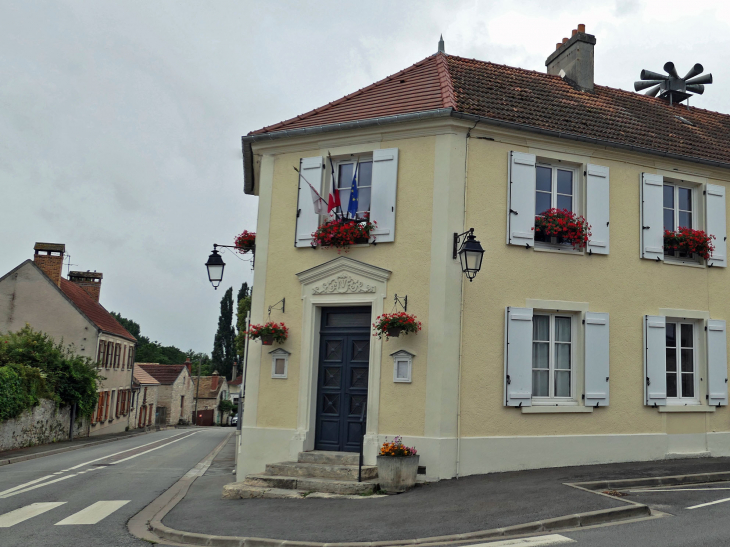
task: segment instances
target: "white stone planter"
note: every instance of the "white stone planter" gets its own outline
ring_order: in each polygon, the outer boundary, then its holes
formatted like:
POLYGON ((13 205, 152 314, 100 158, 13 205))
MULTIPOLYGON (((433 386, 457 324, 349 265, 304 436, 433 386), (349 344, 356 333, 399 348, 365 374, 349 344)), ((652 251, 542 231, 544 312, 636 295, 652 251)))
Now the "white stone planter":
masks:
POLYGON ((403 457, 385 456, 377 456, 378 480, 380 489, 389 493, 397 493, 404 492, 414 487, 416 481, 419 459, 419 455, 414 456, 403 457))

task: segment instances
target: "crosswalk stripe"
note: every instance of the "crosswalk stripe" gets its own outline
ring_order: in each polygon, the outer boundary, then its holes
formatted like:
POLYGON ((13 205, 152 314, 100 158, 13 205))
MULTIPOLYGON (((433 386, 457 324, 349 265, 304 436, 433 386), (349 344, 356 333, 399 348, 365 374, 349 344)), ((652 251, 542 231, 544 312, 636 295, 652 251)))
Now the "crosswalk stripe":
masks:
POLYGON ((130 502, 130 500, 112 500, 108 501, 99 501, 72 515, 55 524, 57 525, 79 525, 96 524, 123 506, 130 502))
POLYGON ((541 536, 504 540, 493 542, 471 545, 469 547, 539 547, 557 545, 562 545, 568 543, 575 543, 575 540, 556 534, 550 534, 541 536))
POLYGON ((67 502, 43 502, 41 503, 34 503, 10 512, 0 516, 0 528, 7 528, 48 511, 66 503, 67 502))

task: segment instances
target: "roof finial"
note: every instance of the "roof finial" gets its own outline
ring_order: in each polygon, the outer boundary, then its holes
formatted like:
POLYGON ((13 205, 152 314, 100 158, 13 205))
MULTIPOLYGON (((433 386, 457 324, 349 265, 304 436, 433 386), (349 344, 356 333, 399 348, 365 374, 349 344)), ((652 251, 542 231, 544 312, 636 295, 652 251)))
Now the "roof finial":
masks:
POLYGON ((445 47, 444 42, 442 34, 438 43, 438 53, 445 53, 445 47))

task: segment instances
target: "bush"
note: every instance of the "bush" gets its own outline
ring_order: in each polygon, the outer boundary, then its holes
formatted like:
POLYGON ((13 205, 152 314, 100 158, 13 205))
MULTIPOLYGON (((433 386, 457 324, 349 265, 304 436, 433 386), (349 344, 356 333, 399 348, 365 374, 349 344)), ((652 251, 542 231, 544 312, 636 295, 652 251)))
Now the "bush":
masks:
POLYGON ((233 403, 230 400, 224 399, 222 400, 221 400, 218 406, 218 410, 224 413, 229 411, 229 413, 233 411, 234 407, 233 403))
POLYGON ((38 369, 14 363, 0 367, 0 421, 18 417, 23 411, 39 404, 41 398, 53 398, 53 394, 48 392, 45 379, 38 369))

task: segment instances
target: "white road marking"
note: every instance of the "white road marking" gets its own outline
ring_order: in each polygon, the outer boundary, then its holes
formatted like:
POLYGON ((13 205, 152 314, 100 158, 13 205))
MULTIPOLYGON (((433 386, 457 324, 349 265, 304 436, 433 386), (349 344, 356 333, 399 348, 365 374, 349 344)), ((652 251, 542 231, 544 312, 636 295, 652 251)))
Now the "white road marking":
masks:
POLYGON ((65 476, 43 483, 32 486, 3 495, 0 496, 0 499, 11 497, 15 495, 23 493, 45 486, 65 480, 77 476, 75 474, 65 476))
POLYGON ((55 508, 66 503, 67 502, 46 502, 44 503, 34 503, 24 507, 15 510, 0 516, 0 528, 7 528, 36 516, 55 508))
POLYGON ((642 489, 622 490, 623 492, 636 493, 666 492, 682 492, 689 491, 687 492, 702 491, 711 491, 730 490, 730 488, 722 487, 720 488, 682 488, 660 489, 642 489))
POLYGON ((8 493, 25 487, 42 481, 51 478, 56 474, 52 475, 48 475, 34 480, 14 487, 1 492, 0 493, 0 497, 8 493))
POLYGON ((499 541, 472 545, 468 546, 469 547, 534 547, 538 547, 556 545, 560 545, 570 543, 575 543, 576 541, 561 535, 555 534, 548 535, 499 541))
POLYGON ((164 448, 179 441, 190 437, 197 433, 196 431, 185 437, 180 438, 176 440, 158 447, 153 448, 149 450, 139 453, 117 461, 111 465, 116 465, 123 462, 130 460, 139 456, 143 455, 161 448, 164 448))
POLYGON ((730 501, 730 498, 724 498, 726 499, 722 499, 697 505, 688 507, 686 509, 690 510, 704 507, 730 501))
POLYGON ((55 525, 85 525, 96 524, 123 506, 130 502, 130 500, 112 500, 108 501, 99 501, 76 513, 60 521, 55 525))

